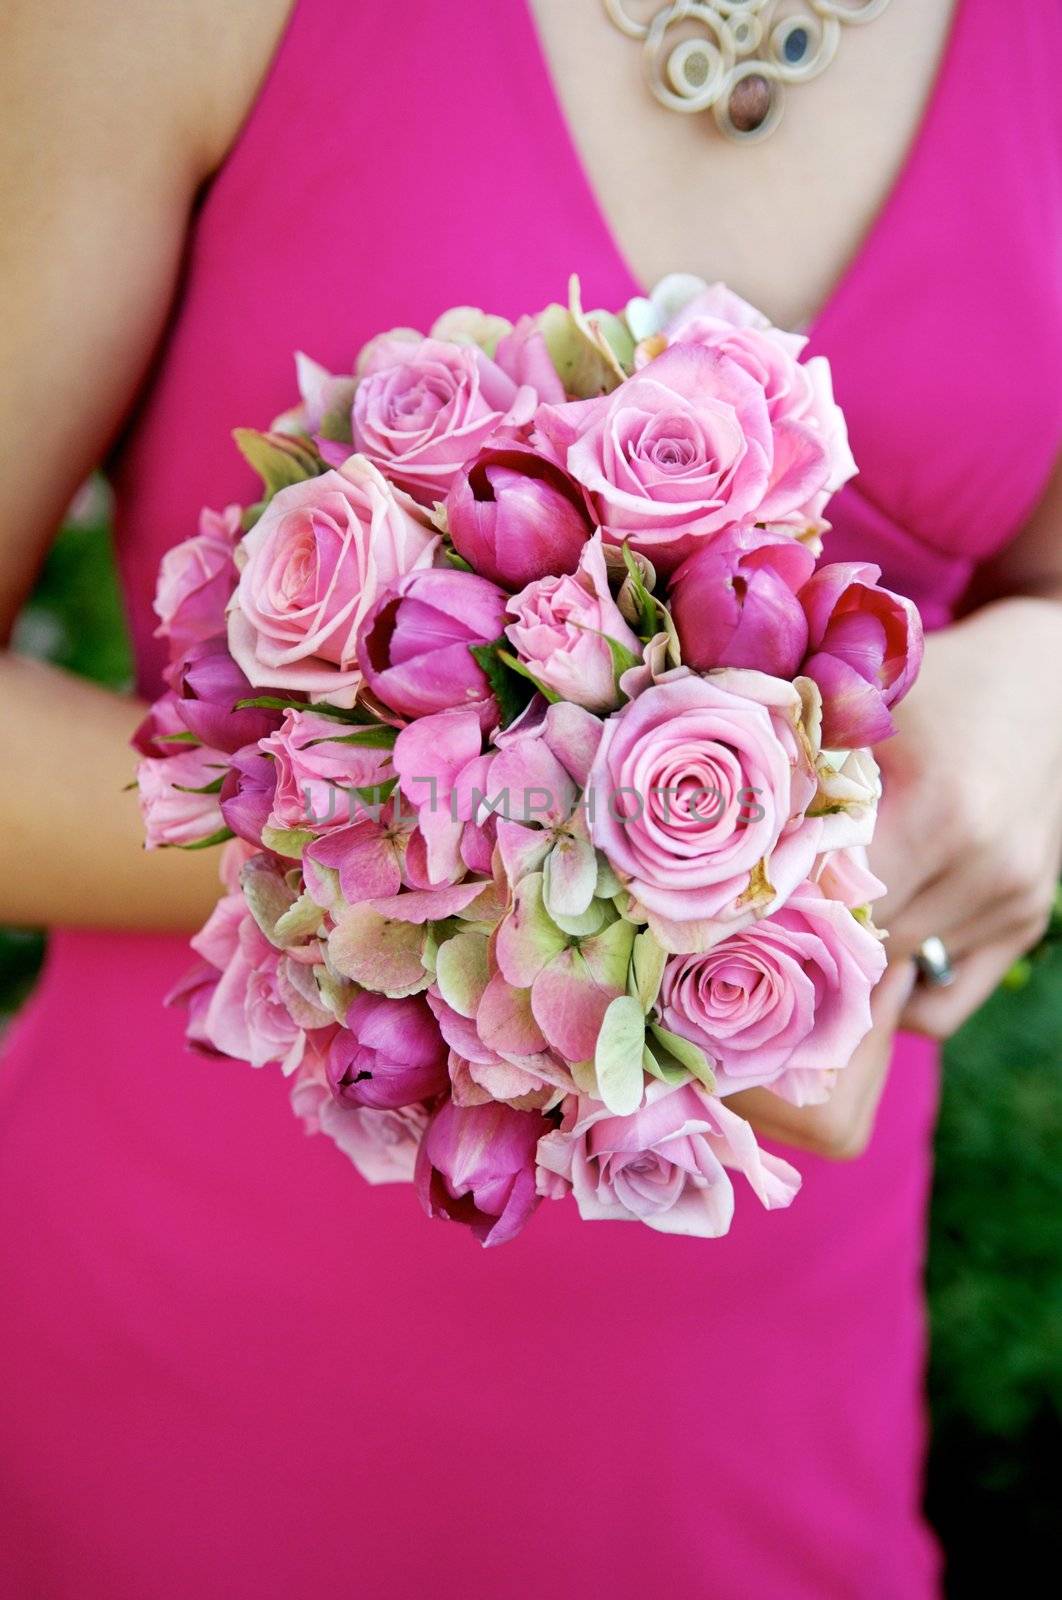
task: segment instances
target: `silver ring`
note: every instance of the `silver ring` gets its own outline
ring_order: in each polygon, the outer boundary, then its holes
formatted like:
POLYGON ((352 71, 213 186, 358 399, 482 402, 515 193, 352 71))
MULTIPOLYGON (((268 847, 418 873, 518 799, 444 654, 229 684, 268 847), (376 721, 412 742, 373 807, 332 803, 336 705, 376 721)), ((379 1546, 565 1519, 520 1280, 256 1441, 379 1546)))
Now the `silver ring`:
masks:
POLYGON ((934 935, 924 940, 916 952, 914 958, 920 979, 926 986, 942 988, 951 985, 955 980, 956 974, 950 960, 946 946, 938 936, 934 935))

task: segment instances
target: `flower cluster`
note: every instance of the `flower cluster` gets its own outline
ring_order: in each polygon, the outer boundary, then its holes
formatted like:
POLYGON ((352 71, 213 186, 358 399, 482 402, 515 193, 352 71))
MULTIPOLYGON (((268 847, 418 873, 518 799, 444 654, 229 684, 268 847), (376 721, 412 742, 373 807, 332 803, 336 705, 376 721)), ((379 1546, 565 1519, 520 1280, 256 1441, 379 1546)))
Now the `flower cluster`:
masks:
POLYGON ((298 1117, 334 1140, 369 1182, 412 1181, 428 1214, 464 1224, 485 1244, 512 1239, 542 1200, 572 1194, 583 1218, 637 1219, 660 1231, 717 1237, 728 1229, 739 1171, 766 1207, 788 1205, 800 1182, 791 1165, 764 1151, 727 1097, 757 1085, 800 1105, 824 1099, 870 1025, 870 996, 885 961, 868 905, 883 890, 866 865, 880 783, 868 745, 892 732, 892 709, 918 673, 922 635, 914 606, 880 586, 873 565, 818 564, 828 498, 855 471, 826 363, 724 288, 677 276, 619 314, 583 312, 575 279, 569 301, 515 323, 465 307, 446 312, 426 336, 403 328, 372 339, 346 377, 298 357, 300 403, 264 433, 236 433, 264 488, 258 504, 203 513, 198 533, 165 556, 155 605, 170 653, 166 690, 138 732, 140 794, 149 847, 221 843, 225 895, 193 944, 200 963, 179 986, 195 1048, 284 1070, 298 1117))

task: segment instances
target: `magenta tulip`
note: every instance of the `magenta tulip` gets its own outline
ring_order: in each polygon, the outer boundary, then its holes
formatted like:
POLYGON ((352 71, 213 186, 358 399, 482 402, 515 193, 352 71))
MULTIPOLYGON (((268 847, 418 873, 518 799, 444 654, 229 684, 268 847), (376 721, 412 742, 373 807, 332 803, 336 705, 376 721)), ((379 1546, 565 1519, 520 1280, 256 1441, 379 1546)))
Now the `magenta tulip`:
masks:
POLYGON ((404 717, 414 718, 473 703, 481 703, 486 711, 492 700, 487 677, 471 653, 471 646, 491 643, 501 636, 505 621, 506 593, 483 577, 446 567, 416 571, 397 581, 375 604, 362 630, 358 660, 368 686, 382 703, 404 717))
POLYGON ((687 558, 671 579, 669 597, 685 664, 702 671, 724 666, 758 669, 782 678, 793 677, 807 648, 807 623, 797 592, 809 579, 814 569, 814 557, 806 547, 785 535, 747 527, 731 530, 687 558))
POLYGON ((465 1224, 484 1245, 499 1245, 513 1238, 523 1227, 537 1205, 535 1162, 538 1139, 548 1128, 539 1112, 520 1111, 497 1101, 462 1107, 447 1100, 432 1117, 418 1152, 415 1180, 420 1199, 428 1215, 465 1224))
POLYGON ((823 698, 822 736, 824 745, 847 749, 873 743, 896 732, 890 709, 910 690, 920 668, 923 651, 923 630, 918 612, 912 601, 879 585, 880 567, 869 563, 833 563, 822 567, 803 587, 800 596, 808 623, 808 657, 801 670, 817 682, 823 698))
POLYGON ((274 803, 277 781, 275 762, 253 743, 234 753, 219 796, 220 809, 226 826, 237 836, 261 849, 263 831, 269 820, 274 803))
POLYGON ((448 1086, 448 1050, 431 1010, 420 995, 396 1000, 365 991, 356 997, 347 1012, 346 1028, 335 1035, 327 1062, 327 1075, 334 1098, 346 1105, 388 1110, 410 1105, 440 1094, 448 1086))
POLYGON ((254 706, 235 709, 240 702, 254 697, 257 692, 229 654, 225 635, 192 645, 167 671, 166 677, 177 695, 174 712, 185 730, 195 735, 202 743, 231 752, 267 737, 281 725, 282 713, 254 706))
POLYGON ((479 573, 515 592, 540 577, 565 575, 574 571, 593 526, 583 494, 562 469, 525 446, 509 444, 484 448, 456 477, 446 501, 449 531, 456 551, 479 573))

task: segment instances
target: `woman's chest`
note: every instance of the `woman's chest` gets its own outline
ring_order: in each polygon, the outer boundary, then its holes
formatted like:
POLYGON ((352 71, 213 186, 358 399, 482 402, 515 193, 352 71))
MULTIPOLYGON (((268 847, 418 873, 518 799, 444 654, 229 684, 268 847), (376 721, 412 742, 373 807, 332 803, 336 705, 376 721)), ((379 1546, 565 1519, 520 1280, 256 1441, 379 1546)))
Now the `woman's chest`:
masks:
MULTIPOLYGON (((925 113, 943 55, 956 0, 895 0, 869 24, 841 27, 837 52, 820 77, 776 90, 784 114, 764 142, 735 144, 719 133, 710 111, 684 114, 661 106, 647 87, 647 74, 667 86, 670 58, 683 44, 719 47, 724 12, 739 17, 744 7, 718 7, 718 22, 677 21, 664 28, 654 49, 626 36, 611 21, 601 0, 525 0, 579 159, 620 250, 640 281, 653 282, 680 262, 687 270, 729 282, 784 326, 806 325, 826 302, 896 181, 925 113)), ((770 30, 780 17, 800 12, 812 30, 822 24, 812 7, 750 5, 746 24, 764 32, 759 54, 770 54, 770 30)), ((651 0, 624 0, 620 14, 647 21, 681 9, 651 0)))

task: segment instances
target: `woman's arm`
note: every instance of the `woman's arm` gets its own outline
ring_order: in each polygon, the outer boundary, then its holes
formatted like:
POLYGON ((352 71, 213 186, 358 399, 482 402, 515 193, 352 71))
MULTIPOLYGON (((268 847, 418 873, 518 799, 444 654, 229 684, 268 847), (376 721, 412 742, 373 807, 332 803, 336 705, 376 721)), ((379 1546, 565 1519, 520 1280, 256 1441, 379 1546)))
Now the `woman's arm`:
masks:
MULTIPOLYGON (((0 373, 0 641, 5 641, 72 494, 114 441, 156 346, 172 299, 190 211, 199 188, 222 160, 250 104, 285 20, 288 0, 21 0, 8 8, 0 67, 0 271, 0 373)), ((195 925, 216 895, 216 864, 203 853, 143 852, 134 797, 123 791, 134 770, 128 739, 144 708, 9 653, 0 655, 4 780, 0 788, 0 921, 182 928, 195 925)))

